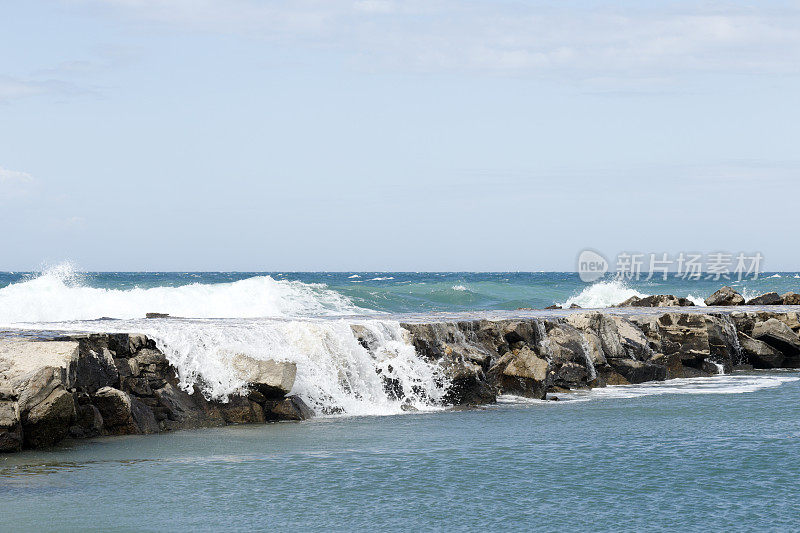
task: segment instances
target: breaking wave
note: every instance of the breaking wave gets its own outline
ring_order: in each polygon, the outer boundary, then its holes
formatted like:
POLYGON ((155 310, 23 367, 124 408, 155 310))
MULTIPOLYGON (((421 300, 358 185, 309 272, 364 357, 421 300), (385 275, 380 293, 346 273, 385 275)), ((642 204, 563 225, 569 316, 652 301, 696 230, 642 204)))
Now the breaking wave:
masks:
POLYGON ((348 298, 319 284, 308 284, 297 281, 276 280, 269 276, 259 276, 228 283, 206 284, 196 283, 173 287, 134 288, 126 290, 90 287, 83 283, 82 275, 66 263, 49 269, 36 276, 0 289, 0 323, 35 322, 49 322, 97 319, 103 317, 123 319, 142 318, 149 312, 167 313, 173 316, 192 318, 235 318, 333 316, 370 313, 370 311, 356 306, 348 298))
POLYGON ((644 297, 649 295, 637 291, 627 286, 623 282, 616 280, 611 281, 602 281, 591 285, 582 290, 579 294, 571 297, 559 305, 566 307, 575 304, 583 308, 603 308, 612 306, 620 303, 633 296, 644 297))

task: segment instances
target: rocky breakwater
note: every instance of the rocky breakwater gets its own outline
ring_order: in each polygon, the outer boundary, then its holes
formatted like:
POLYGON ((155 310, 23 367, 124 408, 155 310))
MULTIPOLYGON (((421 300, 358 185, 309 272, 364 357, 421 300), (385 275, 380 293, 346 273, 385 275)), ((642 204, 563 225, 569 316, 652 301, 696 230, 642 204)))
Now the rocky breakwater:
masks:
POLYGON ((402 324, 418 352, 444 366, 451 381, 447 401, 453 404, 480 404, 495 401, 498 394, 510 394, 545 400, 550 393, 597 387, 706 376, 738 370, 782 368, 800 368, 800 324, 797 311, 788 308, 772 311, 702 311, 695 309, 655 310, 622 313, 612 309, 595 312, 576 312, 554 317, 402 324))
POLYGON ((12 452, 27 448, 48 447, 67 437, 82 438, 103 435, 143 434, 181 429, 283 420, 300 420, 313 416, 311 410, 296 396, 287 396, 294 383, 296 368, 293 363, 262 361, 239 355, 232 358, 231 364, 248 384, 246 395, 232 396, 226 402, 208 401, 197 387, 188 392, 180 388, 175 371, 153 341, 142 335, 116 334, 93 334, 63 337, 51 340, 34 340, 19 338, 0 339, 0 452, 12 452))

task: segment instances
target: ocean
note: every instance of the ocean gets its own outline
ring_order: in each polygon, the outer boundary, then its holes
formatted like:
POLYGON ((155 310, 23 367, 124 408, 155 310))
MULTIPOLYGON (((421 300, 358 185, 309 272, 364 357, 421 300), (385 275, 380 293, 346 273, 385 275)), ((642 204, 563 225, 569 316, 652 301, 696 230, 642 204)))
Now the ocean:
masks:
POLYGON ((183 385, 201 381, 208 397, 223 398, 243 385, 220 360, 229 353, 298 363, 294 390, 318 415, 310 421, 175 432, 161 435, 98 438, 0 457, 0 530, 114 531, 207 529, 233 531, 260 529, 299 530, 560 530, 795 529, 800 526, 797 452, 800 435, 800 373, 787 371, 751 372, 559 394, 559 403, 503 397, 497 405, 467 411, 447 409, 435 402, 444 392, 432 366, 404 339, 401 320, 433 320, 452 315, 477 317, 554 304, 607 307, 634 295, 675 294, 698 303, 725 283, 749 297, 766 292, 800 291, 800 272, 768 273, 747 281, 666 279, 620 282, 607 277, 587 285, 574 273, 417 273, 383 272, 309 273, 288 272, 82 273, 65 264, 37 273, 0 272, 0 335, 34 335, 44 331, 119 331, 148 333, 177 368, 183 385), (386 392, 375 371, 388 372, 420 393, 410 401, 417 411, 409 412, 386 392), (374 358, 354 339, 350 326, 355 322, 369 328, 381 347, 374 358), (174 319, 143 319, 148 312, 169 313, 174 319))

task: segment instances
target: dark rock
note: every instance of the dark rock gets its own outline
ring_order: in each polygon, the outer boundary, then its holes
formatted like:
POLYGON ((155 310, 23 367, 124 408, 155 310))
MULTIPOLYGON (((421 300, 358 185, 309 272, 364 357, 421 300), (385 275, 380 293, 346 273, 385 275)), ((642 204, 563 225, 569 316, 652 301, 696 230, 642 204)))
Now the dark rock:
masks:
POLYGON ((168 318, 171 316, 167 313, 147 312, 145 318, 149 319, 164 318, 168 318))
POLYGON ((747 301, 746 304, 749 305, 781 305, 783 302, 782 298, 775 292, 769 292, 756 297, 747 301))
POLYGON ((654 307, 693 306, 694 304, 686 298, 680 297, 676 297, 672 295, 653 295, 641 298, 634 296, 630 298, 622 303, 617 305, 617 307, 624 307, 628 306, 633 307, 654 307))
POLYGON ((740 344, 749 364, 756 368, 780 368, 785 358, 783 353, 762 341, 754 339, 747 335, 740 332, 739 334, 740 344))
POLYGON ((108 348, 101 348, 97 351, 90 349, 82 349, 76 364, 76 384, 78 388, 91 394, 100 388, 107 386, 114 386, 117 382, 119 378, 119 373, 114 361, 113 355, 108 348))
POLYGON ((456 359, 446 361, 443 367, 449 381, 449 387, 443 399, 444 404, 455 405, 473 405, 496 402, 496 390, 488 382, 483 370, 480 366, 470 362, 456 359))
POLYGON ((73 395, 59 386, 49 396, 22 415, 22 427, 25 446, 35 448, 51 446, 66 437, 72 422, 75 418, 75 405, 73 395))
POLYGON ((167 417, 165 427, 176 427, 189 428, 219 426, 225 425, 225 421, 218 407, 210 404, 201 394, 197 393, 192 395, 169 383, 154 392, 160 406, 166 411, 167 417))
POLYGON ((22 428, 19 417, 18 404, 14 401, 4 400, 0 402, 0 453, 9 452, 13 452, 21 450, 23 445, 22 428))
POLYGON ((77 406, 77 416, 74 425, 69 428, 70 436, 74 438, 88 438, 97 436, 102 434, 103 424, 103 420, 98 409, 93 405, 87 404, 77 406))
POLYGON ((783 305, 800 305, 800 294, 792 292, 788 292, 781 295, 783 305))
POLYGON ((573 303, 569 306, 569 309, 581 309, 582 307, 580 305, 573 303))
POLYGON ((781 352, 787 356, 794 356, 800 353, 800 337, 785 324, 774 318, 770 318, 763 322, 757 322, 754 327, 751 335, 754 339, 762 341, 781 352))
POLYGON ((561 309, 562 309, 562 306, 554 304, 546 307, 545 308, 546 310, 561 309))
POLYGON ((608 359, 609 364, 614 370, 625 378, 630 383, 634 384, 649 381, 662 381, 666 379, 667 371, 666 367, 661 365, 648 362, 643 362, 630 359, 608 359))
POLYGON ((707 298, 705 299, 704 303, 708 306, 732 306, 744 304, 745 300, 743 296, 729 286, 724 286, 707 298))
POLYGON ((155 418, 153 410, 142 402, 135 398, 131 398, 131 416, 138 429, 138 433, 147 434, 158 433, 160 428, 158 423, 155 418))
POLYGON ((219 404, 219 409, 226 423, 231 424, 240 424, 263 423, 265 420, 265 415, 262 406, 242 396, 234 396, 229 398, 229 402, 219 404))
POLYGON ((297 421, 311 419, 315 414, 299 396, 291 395, 280 401, 273 402, 266 414, 268 420, 295 420, 297 421))
POLYGON ((93 398, 93 402, 99 411, 104 421, 104 428, 107 433, 117 435, 130 434, 134 434, 138 433, 140 429, 133 418, 132 409, 133 408, 130 396, 126 393, 120 390, 110 387, 104 387, 96 392, 93 398))

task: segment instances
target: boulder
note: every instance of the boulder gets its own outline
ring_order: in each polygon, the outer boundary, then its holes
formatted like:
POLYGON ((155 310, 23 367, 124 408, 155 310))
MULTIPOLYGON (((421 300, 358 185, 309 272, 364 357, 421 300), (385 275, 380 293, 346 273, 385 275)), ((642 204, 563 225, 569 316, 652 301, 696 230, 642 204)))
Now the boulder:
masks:
POLYGON ((72 438, 88 438, 97 436, 102 434, 103 426, 103 420, 98 409, 92 404, 78 405, 76 410, 77 414, 74 425, 69 428, 69 433, 72 438))
POLYGON ((634 384, 649 381, 662 381, 666 379, 667 371, 666 367, 655 363, 638 361, 633 359, 609 359, 609 364, 617 373, 621 375, 630 383, 634 384))
POLYGON ((800 294, 792 292, 788 292, 781 295, 782 303, 785 305, 800 305, 800 294))
MULTIPOLYGON (((639 360, 648 360, 655 354, 649 344, 648 339, 643 332, 632 321, 622 317, 611 317, 615 324, 618 338, 622 353, 612 355, 610 351, 606 351, 606 357, 609 358, 621 356, 628 358, 639 360)), ((601 339, 604 340, 604 352, 606 347, 605 338, 601 332, 601 339)))
POLYGON ((785 358, 783 353, 764 342, 755 339, 739 331, 738 335, 741 347, 743 352, 747 358, 748 363, 755 368, 781 368, 785 358))
POLYGON ((729 286, 724 286, 707 298, 704 301, 707 306, 732 306, 744 304, 745 300, 743 296, 729 286))
POLYGON ((244 396, 234 396, 229 398, 228 402, 220 404, 219 408, 226 423, 231 424, 244 424, 261 423, 265 422, 265 415, 262 406, 244 396))
POLYGON ((475 405, 496 402, 496 390, 488 382, 482 367, 471 362, 457 359, 447 359, 442 364, 443 371, 447 377, 449 385, 442 402, 451 405, 475 405))
POLYGON ((650 295, 652 296, 640 297, 634 296, 615 306, 616 307, 661 307, 684 306, 694 306, 693 302, 685 298, 672 295, 650 295))
POLYGON ((292 362, 278 362, 271 360, 260 360, 241 354, 237 354, 231 360, 231 365, 239 378, 247 382, 249 387, 262 393, 266 398, 275 399, 281 399, 291 391, 296 377, 296 364, 292 362))
POLYGON ((66 437, 75 417, 75 405, 73 395, 60 386, 55 389, 43 400, 22 415, 22 424, 25 447, 38 448, 52 446, 66 437))
POLYGON ((314 414, 313 410, 299 397, 295 395, 291 395, 280 401, 272 402, 265 414, 269 420, 294 420, 298 421, 312 418, 314 414))
POLYGON ((800 353, 800 337, 784 323, 774 318, 770 318, 762 322, 756 322, 752 332, 752 338, 762 341, 781 352, 787 356, 794 356, 800 353))
POLYGON ((103 419, 106 432, 119 435, 126 434, 134 434, 139 432, 139 428, 134 420, 132 412, 132 404, 130 396, 126 393, 120 390, 110 387, 103 387, 95 393, 92 399, 93 404, 97 407, 103 419))
POLYGON ((747 305, 781 305, 783 302, 782 298, 775 292, 769 292, 756 297, 751 299, 746 302, 747 305))
POLYGON ((13 452, 21 450, 23 444, 22 427, 20 421, 18 406, 17 402, 8 400, 0 400, 0 453, 7 452, 13 452))
POLYGON ((540 357, 531 349, 526 346, 518 350, 506 352, 489 371, 491 381, 504 393, 514 394, 534 398, 544 399, 549 383, 549 363, 544 359, 540 357))
POLYGON ((120 375, 111 352, 108 348, 103 347, 96 351, 91 349, 82 350, 76 364, 76 384, 79 389, 85 392, 92 393, 102 387, 115 385, 118 380, 120 375))
POLYGON ((168 382, 161 388, 154 391, 164 415, 162 422, 166 428, 178 427, 183 428, 192 428, 218 426, 225 425, 225 420, 217 406, 209 404, 200 393, 190 394, 168 382))

